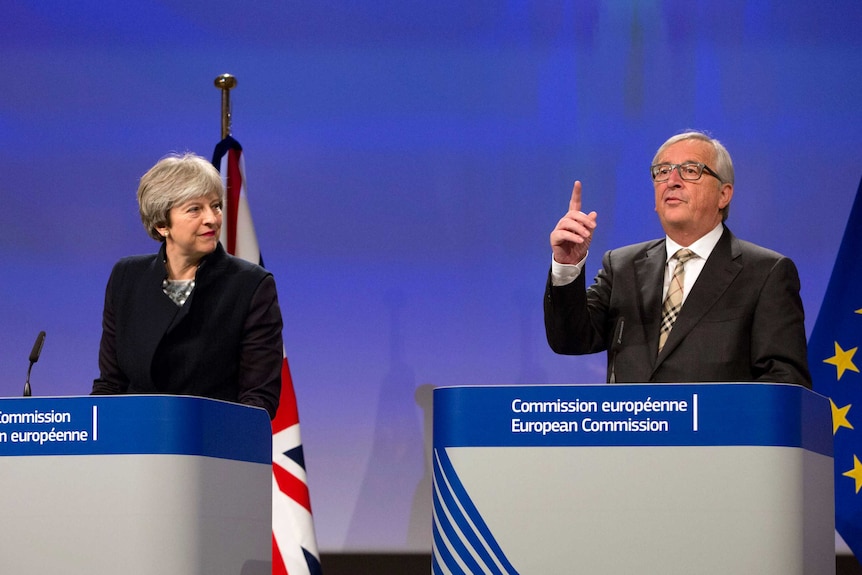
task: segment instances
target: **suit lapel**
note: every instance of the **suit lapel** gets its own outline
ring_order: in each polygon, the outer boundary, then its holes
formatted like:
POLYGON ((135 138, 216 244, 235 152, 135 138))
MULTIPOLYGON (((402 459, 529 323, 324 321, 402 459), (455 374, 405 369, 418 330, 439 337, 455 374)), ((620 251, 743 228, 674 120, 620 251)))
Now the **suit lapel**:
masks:
POLYGON ((163 253, 159 253, 153 258, 141 277, 137 278, 136 283, 128 287, 135 292, 135 299, 142 304, 136 307, 135 318, 134 343, 135 355, 147 374, 156 349, 170 326, 178 314, 179 308, 162 292, 162 282, 166 275, 164 264, 163 253))
MULTIPOLYGON (((666 260, 665 240, 661 240, 646 249, 642 255, 634 262, 636 281, 635 290, 639 299, 638 305, 641 315, 641 324, 645 330, 644 339, 647 343, 648 349, 658 350, 659 324, 661 317, 661 304, 663 277, 666 260)), ((653 354, 650 359, 655 359, 653 354)))
POLYGON ((704 266, 683 306, 681 311, 656 362, 656 368, 684 340, 686 336, 702 319, 724 293, 742 269, 742 264, 737 261, 739 250, 735 240, 729 229, 725 229, 719 241, 704 266))

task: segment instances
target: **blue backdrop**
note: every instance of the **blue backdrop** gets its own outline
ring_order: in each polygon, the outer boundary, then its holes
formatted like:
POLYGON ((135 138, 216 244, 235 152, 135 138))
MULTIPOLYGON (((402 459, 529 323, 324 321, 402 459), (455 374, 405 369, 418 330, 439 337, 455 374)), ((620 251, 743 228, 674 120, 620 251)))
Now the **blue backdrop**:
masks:
POLYGON ((220 136, 220 94, 212 82, 221 72, 235 75, 233 134, 245 147, 250 203, 265 261, 276 277, 285 321, 285 341, 298 396, 316 526, 321 550, 426 551, 430 549, 429 386, 464 384, 603 382, 605 358, 555 356, 544 341, 541 299, 550 257, 548 234, 566 209, 574 179, 584 181, 584 208, 599 212, 599 225, 587 271, 593 277, 604 249, 660 236, 647 168, 655 150, 668 136, 687 128, 707 129, 726 144, 734 158, 738 183, 728 224, 736 234, 791 256, 800 268, 808 331, 813 327, 862 170, 862 4, 858 0, 614 1, 265 1, 186 0, 129 2, 4 0, 0 5, 0 251, 4 265, 0 303, 0 395, 20 395, 35 334, 47 331, 44 352, 31 377, 34 395, 87 394, 96 373, 103 290, 112 265, 121 256, 155 251, 136 214, 137 179, 166 152, 190 150, 209 157, 220 136))

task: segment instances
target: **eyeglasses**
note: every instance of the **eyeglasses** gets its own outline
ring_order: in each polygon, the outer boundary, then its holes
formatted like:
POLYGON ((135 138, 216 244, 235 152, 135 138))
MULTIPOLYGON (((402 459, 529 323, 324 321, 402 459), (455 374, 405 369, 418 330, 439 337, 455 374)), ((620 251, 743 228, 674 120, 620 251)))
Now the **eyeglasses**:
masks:
POLYGON ((673 164, 665 163, 653 165, 650 169, 652 177, 655 182, 663 182, 668 180, 674 169, 677 169, 679 176, 686 181, 694 181, 699 180, 704 172, 716 178, 721 182, 721 177, 714 171, 706 165, 702 163, 690 162, 679 164, 673 164))

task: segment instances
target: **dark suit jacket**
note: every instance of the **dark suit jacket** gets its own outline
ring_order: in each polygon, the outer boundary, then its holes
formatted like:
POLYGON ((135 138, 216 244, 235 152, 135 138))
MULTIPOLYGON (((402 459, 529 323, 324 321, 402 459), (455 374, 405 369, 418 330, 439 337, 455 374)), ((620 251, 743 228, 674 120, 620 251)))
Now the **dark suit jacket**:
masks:
POLYGON ((664 271, 667 257, 664 239, 636 244, 607 252, 594 284, 586 288, 583 273, 568 286, 552 286, 549 275, 544 301, 546 335, 552 350, 562 354, 585 354, 608 350, 608 379, 613 371, 616 382, 737 382, 756 381, 793 383, 811 387, 798 274, 793 261, 777 253, 737 238, 726 228, 686 300, 662 352, 658 353, 664 271), (620 343, 611 343, 620 321, 624 321, 620 343))
POLYGON ((166 275, 163 246, 158 254, 124 258, 115 265, 106 288, 102 335, 99 354, 100 377, 94 381, 92 394, 134 394, 157 393, 201 396, 263 407, 274 417, 279 401, 283 357, 282 320, 273 276, 261 267, 228 255, 219 244, 216 251, 203 259, 195 277, 195 288, 183 306, 179 308, 161 289, 166 275))

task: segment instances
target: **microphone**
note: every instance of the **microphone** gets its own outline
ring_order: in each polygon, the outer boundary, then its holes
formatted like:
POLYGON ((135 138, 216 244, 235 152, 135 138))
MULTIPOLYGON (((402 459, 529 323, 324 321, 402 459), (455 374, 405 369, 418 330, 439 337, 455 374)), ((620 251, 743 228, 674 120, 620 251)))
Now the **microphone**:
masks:
POLYGON ((27 376, 24 388, 23 397, 31 397, 30 375, 33 365, 38 361, 43 347, 46 334, 45 331, 40 331, 37 337, 29 357, 30 364, 28 368, 27 376))
POLYGON ((616 383, 615 374, 615 360, 620 348, 621 348, 625 322, 623 317, 618 317, 614 331, 614 334, 609 351, 610 361, 610 374, 609 383, 616 383))

